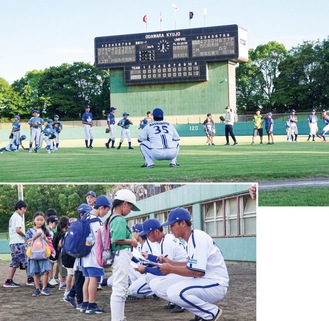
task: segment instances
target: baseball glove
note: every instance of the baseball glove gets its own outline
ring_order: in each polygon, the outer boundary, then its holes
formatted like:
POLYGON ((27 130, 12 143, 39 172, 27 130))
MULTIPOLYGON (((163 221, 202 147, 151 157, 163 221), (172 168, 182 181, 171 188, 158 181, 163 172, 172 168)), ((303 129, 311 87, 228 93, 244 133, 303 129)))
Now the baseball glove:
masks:
POLYGON ((110 132, 109 128, 106 128, 105 131, 105 133, 109 133, 110 132))
POLYGON ((221 121, 225 121, 225 118, 222 116, 219 117, 221 121))
POLYGON ((52 134, 48 137, 51 139, 55 139, 56 137, 56 135, 54 134, 52 134))
POLYGON ((9 139, 12 139, 14 135, 13 134, 12 132, 9 136, 9 139))
POLYGON ((124 126, 131 124, 130 120, 126 119, 124 123, 124 126))
POLYGON ((32 125, 33 127, 37 127, 39 124, 39 122, 33 122, 32 125))

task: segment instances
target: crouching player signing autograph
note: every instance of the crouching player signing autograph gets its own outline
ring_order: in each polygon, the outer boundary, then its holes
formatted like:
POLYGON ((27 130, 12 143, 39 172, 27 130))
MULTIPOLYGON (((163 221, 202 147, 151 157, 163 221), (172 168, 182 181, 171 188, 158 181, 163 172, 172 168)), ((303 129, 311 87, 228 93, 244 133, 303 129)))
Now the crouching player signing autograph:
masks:
POLYGON ((163 274, 172 274, 162 282, 151 282, 150 285, 156 295, 175 304, 184 308, 195 315, 194 321, 203 320, 218 321, 223 311, 216 305, 220 301, 224 299, 229 283, 229 278, 225 262, 220 250, 212 238, 206 233, 200 230, 196 230, 192 228, 190 213, 185 208, 177 208, 169 212, 168 221, 161 225, 164 226, 169 225, 172 233, 176 238, 181 238, 186 241, 188 258, 188 262, 177 262, 164 257, 160 261, 158 265, 163 274))

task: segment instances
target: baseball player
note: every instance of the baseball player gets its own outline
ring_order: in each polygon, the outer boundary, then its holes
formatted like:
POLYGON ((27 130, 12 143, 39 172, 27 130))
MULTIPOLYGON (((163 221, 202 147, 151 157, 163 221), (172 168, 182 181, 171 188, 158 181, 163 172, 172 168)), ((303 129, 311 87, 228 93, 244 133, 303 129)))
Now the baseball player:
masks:
POLYGON ((316 110, 314 109, 313 109, 308 117, 308 124, 310 131, 307 141, 309 141, 312 136, 312 141, 315 141, 315 137, 318 130, 318 124, 317 126, 318 119, 316 115, 315 114, 316 110))
POLYGON ((324 110, 322 112, 322 118, 324 121, 325 126, 324 127, 322 130, 321 134, 317 136, 320 138, 323 139, 323 142, 326 142, 326 138, 325 134, 329 131, 329 115, 328 117, 327 112, 328 111, 324 110))
POLYGON ((30 125, 30 139, 29 152, 32 152, 32 147, 34 140, 35 142, 35 151, 37 151, 39 147, 40 139, 42 128, 42 126, 44 123, 43 119, 39 117, 40 115, 38 110, 33 110, 32 115, 33 117, 29 120, 28 124, 30 125))
POLYGON ((220 250, 215 242, 208 234, 201 230, 192 229, 191 217, 190 213, 184 208, 176 208, 169 213, 168 220, 161 226, 170 226, 171 233, 177 238, 181 238, 185 240, 187 244, 187 248, 188 262, 178 262, 162 257, 160 261, 164 262, 157 265, 163 274, 167 275, 167 279, 160 281, 153 279, 150 283, 151 288, 157 296, 174 303, 179 306, 183 307, 190 312, 195 315, 195 320, 207 320, 218 321, 223 311, 216 304, 225 297, 229 283, 229 278, 225 262, 220 250))
POLYGON ((291 109, 291 113, 288 117, 288 119, 290 122, 290 136, 291 141, 293 141, 297 142, 298 132, 297 122, 298 122, 297 116, 295 114, 295 109, 291 109))
POLYGON ((91 112, 90 111, 90 106, 86 105, 88 106, 85 106, 85 112, 82 116, 82 123, 84 127, 85 137, 85 142, 86 148, 88 148, 92 149, 93 147, 92 145, 94 136, 93 129, 93 116, 91 112))
POLYGON ((226 109, 226 113, 224 118, 225 124, 225 130, 226 144, 224 145, 228 146, 230 145, 229 141, 229 137, 230 135, 233 140, 234 144, 233 144, 234 146, 238 145, 236 138, 233 132, 233 128, 235 119, 235 115, 232 109, 228 106, 224 109, 226 109))
POLYGON ((12 128, 10 136, 12 136, 13 142, 12 140, 12 144, 16 144, 14 145, 19 146, 21 141, 20 140, 20 130, 21 126, 20 121, 20 116, 18 115, 17 114, 14 118, 14 122, 12 124, 12 128))
POLYGON ((59 135, 61 132, 63 128, 63 126, 61 122, 59 121, 59 117, 58 115, 54 115, 54 119, 53 126, 55 136, 54 145, 54 150, 57 150, 59 147, 59 135))
POLYGON ((138 129, 139 131, 139 129, 143 129, 146 125, 152 122, 153 122, 153 118, 150 111, 148 111, 146 117, 140 121, 140 125, 138 129))
POLYGON ((213 140, 215 132, 215 126, 214 122, 210 113, 208 113, 206 118, 204 122, 203 123, 204 130, 206 134, 207 138, 206 146, 207 145, 215 145, 213 142, 213 140))
POLYGON ((41 150, 43 141, 47 142, 46 143, 46 149, 48 154, 50 154, 52 150, 53 145, 53 141, 55 138, 55 131, 53 128, 52 123, 53 125, 53 121, 52 119, 48 119, 47 122, 47 124, 42 131, 40 140, 40 144, 39 148, 35 148, 35 152, 37 152, 40 147, 41 150))
POLYGON ((134 148, 131 145, 131 138, 130 125, 133 125, 133 123, 128 119, 129 113, 125 112, 123 114, 123 118, 119 121, 117 125, 121 127, 122 127, 120 140, 119 145, 116 149, 120 149, 123 142, 126 137, 128 141, 129 150, 134 148))
POLYGON ((252 140, 252 146, 254 143, 254 139, 258 132, 260 139, 260 144, 264 144, 262 143, 263 139, 263 127, 264 119, 262 115, 261 114, 260 115, 261 111, 260 109, 257 109, 255 114, 253 118, 253 122, 254 126, 252 140))
POLYGON ((23 140, 27 139, 25 135, 22 135, 19 140, 19 142, 17 145, 17 138, 15 142, 14 143, 14 138, 11 138, 9 144, 5 147, 1 148, 0 150, 1 154, 3 151, 13 152, 17 152, 19 150, 19 146, 20 146, 24 149, 25 149, 23 145, 22 144, 23 140))
POLYGON ((108 131, 110 134, 110 138, 109 138, 107 143, 105 143, 106 148, 109 149, 110 145, 110 144, 112 141, 111 148, 115 148, 114 144, 115 144, 116 129, 115 116, 115 112, 117 108, 113 107, 110 107, 110 112, 107 116, 107 127, 108 131))
MULTIPOLYGON (((160 222, 156 219, 149 219, 143 222, 143 229, 139 235, 144 236, 146 235, 151 242, 155 242, 159 245, 160 251, 160 255, 144 254, 145 258, 153 262, 159 262, 163 256, 175 261, 187 263, 187 253, 184 247, 181 242, 172 235, 164 232, 160 222)), ((161 282, 168 277, 162 274, 158 267, 149 267, 142 265, 140 265, 135 269, 139 272, 145 275, 145 279, 144 284, 142 282, 144 278, 140 278, 132 283, 129 289, 132 294, 134 289, 137 297, 140 288, 143 288, 145 292, 145 284, 149 286, 150 282, 154 279, 161 282)), ((179 306, 169 305, 171 312, 175 313, 179 313, 185 310, 179 306)), ((152 289, 150 287, 148 292, 152 293, 152 289)))
POLYGON ((154 168, 154 160, 170 160, 170 167, 180 166, 177 162, 177 158, 179 151, 179 142, 180 138, 174 126, 167 122, 163 121, 164 115, 163 110, 159 108, 155 108, 152 113, 153 115, 154 121, 146 126, 138 136, 138 141, 140 144, 140 149, 145 161, 142 167, 150 168, 154 168))

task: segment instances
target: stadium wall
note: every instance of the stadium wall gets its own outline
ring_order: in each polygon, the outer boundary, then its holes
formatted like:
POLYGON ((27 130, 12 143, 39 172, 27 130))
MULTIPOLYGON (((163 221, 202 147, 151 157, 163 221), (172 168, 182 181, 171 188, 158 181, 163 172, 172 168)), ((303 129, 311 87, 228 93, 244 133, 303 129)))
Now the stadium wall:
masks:
MULTIPOLYGON (((219 246, 226 260, 256 262, 256 234, 252 235, 230 235, 226 236, 212 235, 208 232, 206 227, 202 205, 207 202, 216 201, 234 196, 248 195, 251 206, 254 210, 254 216, 256 217, 256 201, 252 201, 248 193, 248 189, 251 184, 247 183, 244 184, 187 184, 142 200, 137 203, 138 207, 142 210, 139 212, 132 212, 127 218, 129 227, 139 222, 141 222, 148 218, 156 218, 162 222, 166 221, 168 213, 171 209, 178 207, 186 207, 192 214, 194 228, 204 230, 211 235, 219 246)), ((256 219, 251 223, 254 224, 253 229, 256 230, 256 219)), ((231 198, 233 204, 236 198, 231 198)))

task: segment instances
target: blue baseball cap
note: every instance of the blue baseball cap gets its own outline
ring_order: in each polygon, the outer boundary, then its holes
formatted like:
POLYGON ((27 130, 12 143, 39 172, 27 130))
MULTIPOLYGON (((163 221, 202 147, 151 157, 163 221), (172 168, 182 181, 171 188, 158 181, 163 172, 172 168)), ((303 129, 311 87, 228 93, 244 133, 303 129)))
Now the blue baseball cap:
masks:
POLYGON ((143 222, 143 226, 142 224, 143 229, 139 234, 140 236, 144 236, 153 231, 161 227, 161 223, 156 219, 152 218, 154 219, 149 219, 143 222))
POLYGON ((138 233, 142 231, 143 230, 143 226, 142 223, 136 223, 132 228, 133 232, 138 232, 138 233))
POLYGON ((129 116, 129 113, 125 112, 124 111, 123 116, 129 116))
POLYGON ((291 109, 290 112, 296 112, 296 110, 295 109, 291 109))
POLYGON ((98 207, 101 206, 106 207, 110 207, 111 209, 112 205, 112 204, 109 198, 105 195, 101 195, 97 197, 95 202, 94 207, 98 207))
POLYGON ((39 114, 39 110, 34 110, 33 109, 32 114, 37 113, 39 114))
POLYGON ((47 122, 48 123, 52 123, 54 121, 52 119, 48 119, 47 122))
POLYGON ((91 106, 87 105, 86 104, 85 109, 90 108, 90 107, 91 106))
POLYGON ((186 209, 182 208, 177 208, 169 212, 168 221, 162 224, 162 226, 166 226, 174 224, 176 222, 183 221, 187 221, 191 220, 191 216, 189 212, 186 209))
POLYGON ((14 118, 18 118, 16 119, 20 120, 20 116, 19 115, 15 115, 14 118))
POLYGON ((156 117, 160 118, 164 116, 164 114, 163 110, 159 108, 155 108, 152 113, 153 116, 156 117))
POLYGON ((110 111, 116 110, 118 108, 112 107, 110 107, 110 111))
POLYGON ((82 203, 82 205, 81 203, 77 209, 78 218, 79 217, 80 217, 81 212, 82 213, 86 213, 92 211, 93 208, 89 205, 85 203, 82 203))
POLYGON ((54 118, 59 118, 59 115, 55 114, 57 115, 54 115, 54 118))
POLYGON ((26 135, 22 135, 20 138, 21 140, 25 140, 26 139, 26 135))
POLYGON ((96 193, 94 191, 90 191, 86 193, 85 196, 91 195, 96 198, 96 193))

